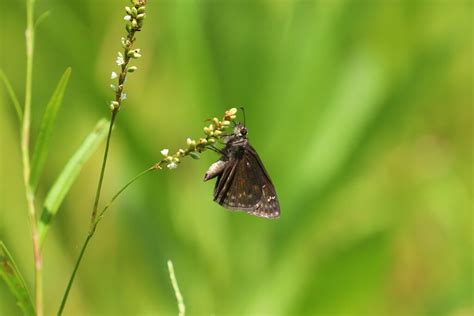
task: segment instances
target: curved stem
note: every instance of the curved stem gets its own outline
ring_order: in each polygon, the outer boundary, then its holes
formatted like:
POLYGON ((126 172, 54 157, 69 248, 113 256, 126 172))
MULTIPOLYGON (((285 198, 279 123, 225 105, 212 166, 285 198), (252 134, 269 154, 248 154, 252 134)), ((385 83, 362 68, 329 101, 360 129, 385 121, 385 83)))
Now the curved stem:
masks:
POLYGON ((133 178, 119 190, 105 206, 100 213, 93 227, 95 231, 95 229, 97 225, 101 220, 108 209, 114 201, 118 198, 120 194, 124 191, 132 184, 141 177, 147 173, 153 170, 157 169, 157 167, 156 166, 152 166, 138 174, 133 178))
POLYGON ((106 211, 117 198, 132 184, 144 175, 151 171, 159 168, 159 165, 155 165, 138 174, 122 187, 112 198, 101 211, 99 215, 91 225, 91 227, 81 249, 79 256, 76 261, 73 271, 70 278, 65 292, 62 299, 60 307, 58 311, 58 316, 62 315, 68 296, 76 275, 78 269, 88 245, 96 230, 97 225, 103 217, 106 211))

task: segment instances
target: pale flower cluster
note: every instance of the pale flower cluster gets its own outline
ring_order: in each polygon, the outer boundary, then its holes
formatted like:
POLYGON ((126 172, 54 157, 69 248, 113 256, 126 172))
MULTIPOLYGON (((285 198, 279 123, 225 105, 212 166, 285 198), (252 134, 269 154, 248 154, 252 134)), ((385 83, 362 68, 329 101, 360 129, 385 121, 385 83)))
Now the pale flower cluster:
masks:
POLYGON ((176 169, 181 161, 182 158, 188 155, 195 159, 199 159, 199 154, 210 147, 223 135, 223 131, 228 128, 236 117, 237 109, 235 108, 231 108, 225 112, 222 121, 215 117, 211 121, 213 122, 208 126, 203 128, 205 136, 195 140, 191 138, 186 139, 186 149, 180 149, 174 154, 170 155, 169 149, 163 149, 160 151, 163 157, 161 161, 156 164, 157 168, 159 168, 163 165, 170 169, 176 169))

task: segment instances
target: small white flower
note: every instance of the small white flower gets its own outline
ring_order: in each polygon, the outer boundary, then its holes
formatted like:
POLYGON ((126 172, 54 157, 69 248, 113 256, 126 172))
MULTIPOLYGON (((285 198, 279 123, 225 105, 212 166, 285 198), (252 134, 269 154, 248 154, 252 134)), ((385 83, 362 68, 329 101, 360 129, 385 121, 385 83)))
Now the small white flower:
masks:
POLYGON ((167 164, 167 167, 170 169, 175 169, 177 168, 177 164, 174 162, 170 162, 172 163, 167 164))
POLYGON ((124 18, 124 20, 129 21, 131 20, 131 16, 129 15, 125 15, 124 18))
POLYGON ((232 109, 228 110, 229 114, 233 115, 237 113, 237 109, 235 108, 230 108, 232 109))
POLYGON ((130 43, 129 40, 124 37, 121 37, 121 41, 122 47, 126 48, 130 43))
POLYGON ((116 63, 119 67, 120 66, 124 64, 124 59, 122 53, 119 52, 117 57, 116 59, 116 63))
POLYGON ((127 98, 127 94, 125 93, 121 93, 120 100, 123 101, 127 98))
POLYGON ((167 155, 168 157, 169 151, 168 149, 164 149, 160 151, 162 155, 166 157, 167 155))
POLYGON ((111 75, 111 79, 114 79, 118 77, 116 76, 118 76, 116 72, 112 71, 111 75))
POLYGON ((112 90, 117 91, 117 89, 115 85, 114 84, 110 84, 110 88, 111 86, 112 90))

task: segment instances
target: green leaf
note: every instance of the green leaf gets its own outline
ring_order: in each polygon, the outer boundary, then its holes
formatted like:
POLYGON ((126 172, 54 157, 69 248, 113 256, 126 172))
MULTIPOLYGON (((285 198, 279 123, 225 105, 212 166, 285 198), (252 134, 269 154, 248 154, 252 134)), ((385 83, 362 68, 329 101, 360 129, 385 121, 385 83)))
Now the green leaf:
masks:
POLYGON ((0 77, 2 81, 3 81, 8 93, 17 113, 18 119, 20 122, 22 121, 23 113, 21 106, 17 97, 8 79, 2 70, 0 68, 0 77))
POLYGON ((61 78, 46 107, 46 109, 41 122, 38 138, 37 138, 32 159, 31 172, 31 179, 30 184, 34 192, 37 186, 47 158, 52 133, 59 110, 60 109, 64 93, 66 87, 71 73, 71 68, 68 67, 61 78))
POLYGON ((35 30, 48 16, 49 18, 50 13, 51 13, 49 9, 48 11, 43 12, 38 18, 35 23, 34 26, 35 30))
POLYGON ((38 228, 39 231, 40 245, 42 245, 52 220, 59 208, 66 195, 85 163, 96 150, 99 145, 105 138, 107 134, 109 123, 107 120, 103 119, 99 121, 94 129, 87 137, 78 149, 70 159, 50 189, 45 199, 41 216, 38 228))
POLYGON ((18 306, 22 309, 24 315, 35 315, 35 312, 31 297, 25 282, 16 265, 11 255, 7 249, 3 241, 0 241, 0 276, 5 282, 17 301, 18 306))
POLYGON ((199 153, 195 152, 190 152, 189 155, 194 159, 200 159, 200 157, 199 153))

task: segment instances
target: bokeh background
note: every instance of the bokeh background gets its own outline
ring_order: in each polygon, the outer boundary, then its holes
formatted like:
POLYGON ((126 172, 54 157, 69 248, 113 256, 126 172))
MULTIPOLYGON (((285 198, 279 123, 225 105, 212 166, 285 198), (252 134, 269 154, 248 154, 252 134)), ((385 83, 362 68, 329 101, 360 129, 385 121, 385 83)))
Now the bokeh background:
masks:
MULTIPOLYGON (((116 203, 99 228, 84 259, 65 311, 67 315, 172 315, 178 312, 165 261, 172 258, 189 315, 473 315, 473 50, 473 5, 471 1, 368 1, 293 1, 259 0, 239 1, 149 0, 145 29, 137 37, 144 56, 136 64, 140 69, 127 80, 127 99, 114 132, 102 203, 130 178, 160 158, 160 149, 184 147, 186 137, 201 137, 205 119, 220 115, 230 107, 245 106, 250 140, 259 152, 277 188, 282 210, 281 220, 271 221, 225 210, 212 201, 213 184, 201 182, 205 171, 218 156, 210 151, 197 161, 188 158, 178 169, 150 174, 130 188, 116 203)), ((55 130, 52 148, 39 192, 39 204, 69 158, 98 120, 109 115, 108 102, 112 97, 109 79, 124 31, 123 8, 128 1, 81 1, 37 0, 36 15, 51 9, 51 15, 38 27, 34 68, 33 132, 37 131, 43 109, 64 69, 71 65, 73 72, 55 130)), ((47 238, 44 250, 46 313, 54 315, 88 227, 103 146, 87 164, 65 200, 47 238)), ((3 85, 0 89, 0 238, 7 244, 31 287, 33 280, 32 250, 21 173, 18 122, 3 85)), ((0 66, 5 72, 22 100, 25 65, 24 51, 25 1, 0 0, 0 66)), ((20 313, 5 285, 0 283, 0 315, 16 315, 20 313)))

